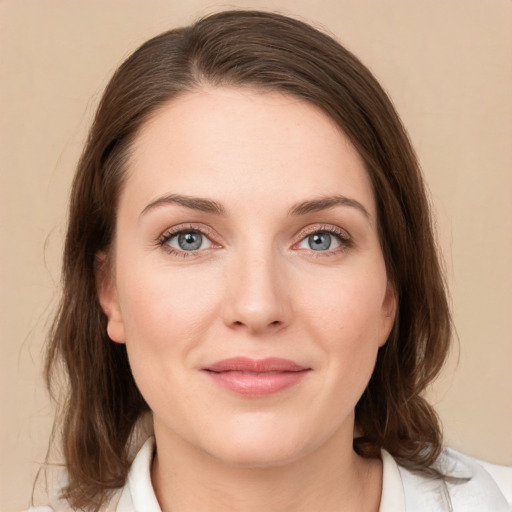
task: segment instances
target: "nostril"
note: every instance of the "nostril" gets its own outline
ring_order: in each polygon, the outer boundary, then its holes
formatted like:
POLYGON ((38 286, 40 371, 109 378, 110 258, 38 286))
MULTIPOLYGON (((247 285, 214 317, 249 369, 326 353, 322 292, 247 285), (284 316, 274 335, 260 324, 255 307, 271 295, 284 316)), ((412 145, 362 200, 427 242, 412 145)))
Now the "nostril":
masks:
MULTIPOLYGON (((249 326, 251 324, 249 323, 247 324, 243 321, 234 321, 232 324, 232 326, 237 327, 249 326)), ((269 327, 278 327, 282 325, 282 323, 280 320, 276 320, 266 324, 269 327)))

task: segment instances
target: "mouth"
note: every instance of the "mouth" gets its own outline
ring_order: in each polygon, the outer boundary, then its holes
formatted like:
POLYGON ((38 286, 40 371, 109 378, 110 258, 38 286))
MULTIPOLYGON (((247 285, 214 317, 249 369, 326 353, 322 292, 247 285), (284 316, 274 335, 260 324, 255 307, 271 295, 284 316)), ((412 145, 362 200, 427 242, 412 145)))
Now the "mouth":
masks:
POLYGON ((279 358, 268 358, 257 360, 244 357, 237 357, 216 362, 202 369, 217 385, 224 389, 240 395, 258 397, 274 394, 298 384, 312 369, 301 365, 293 361, 279 358))

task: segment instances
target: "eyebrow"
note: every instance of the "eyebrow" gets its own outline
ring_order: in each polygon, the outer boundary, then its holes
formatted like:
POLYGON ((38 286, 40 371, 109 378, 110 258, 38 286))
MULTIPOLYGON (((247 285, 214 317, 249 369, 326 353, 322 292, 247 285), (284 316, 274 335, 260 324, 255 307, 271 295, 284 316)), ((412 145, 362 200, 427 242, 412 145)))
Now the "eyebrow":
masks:
POLYGON ((367 209, 358 201, 341 195, 337 195, 335 196, 321 197, 321 198, 305 201, 294 205, 290 210, 289 215, 304 215, 332 208, 338 206, 347 206, 352 207, 358 210, 371 220, 371 216, 367 209))
POLYGON ((209 199, 175 194, 171 194, 160 197, 148 204, 142 211, 140 215, 144 215, 149 211, 159 206, 170 204, 177 204, 188 208, 219 215, 225 215, 226 212, 223 206, 217 202, 209 199))
MULTIPOLYGON (((156 199, 147 205, 142 211, 140 215, 144 215, 149 211, 160 206, 170 204, 177 204, 192 209, 208 213, 219 215, 225 215, 227 210, 219 203, 211 199, 196 197, 174 194, 169 194, 156 199)), ((340 195, 336 195, 309 200, 298 203, 289 210, 289 215, 298 216, 321 211, 338 206, 347 206, 355 208, 361 212, 370 220, 371 216, 367 209, 359 201, 340 195)))

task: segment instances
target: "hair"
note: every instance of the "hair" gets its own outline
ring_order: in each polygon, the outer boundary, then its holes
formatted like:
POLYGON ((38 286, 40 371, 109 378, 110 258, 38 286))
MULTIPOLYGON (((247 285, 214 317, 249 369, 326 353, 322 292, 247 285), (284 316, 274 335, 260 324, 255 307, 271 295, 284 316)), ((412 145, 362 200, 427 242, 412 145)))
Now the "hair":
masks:
POLYGON ((355 56, 329 36, 303 22, 274 13, 253 11, 225 11, 205 17, 188 27, 168 31, 144 43, 117 69, 102 97, 78 166, 72 188, 62 270, 63 296, 49 336, 45 371, 50 390, 61 363, 67 375, 66 400, 61 405, 60 426, 68 483, 62 494, 72 507, 97 511, 111 492, 124 484, 130 463, 130 440, 148 407, 132 377, 124 344, 112 343, 106 332, 106 319, 98 301, 95 274, 95 258, 99 252, 108 252, 115 235, 116 211, 131 145, 146 121, 164 104, 184 93, 208 86, 245 87, 288 94, 317 106, 338 124, 361 156, 372 183, 377 206, 380 241, 389 278, 396 288, 399 305, 395 322, 387 342, 379 351, 373 376, 356 407, 355 418, 360 436, 354 440, 354 449, 363 457, 377 457, 383 447, 402 465, 412 469, 428 471, 440 453, 442 437, 438 417, 422 395, 442 367, 450 345, 451 323, 445 285, 434 236, 429 205, 417 159, 393 105, 370 71, 355 56))

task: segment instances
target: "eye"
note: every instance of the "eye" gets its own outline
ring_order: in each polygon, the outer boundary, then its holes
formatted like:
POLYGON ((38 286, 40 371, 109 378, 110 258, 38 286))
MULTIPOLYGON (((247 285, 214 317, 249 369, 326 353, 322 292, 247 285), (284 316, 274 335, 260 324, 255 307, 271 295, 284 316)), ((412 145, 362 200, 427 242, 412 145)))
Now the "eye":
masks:
POLYGON ((318 252, 334 252, 350 247, 351 243, 350 237, 343 231, 332 228, 327 229, 317 229, 316 231, 308 233, 296 246, 295 248, 318 252))
POLYGON ((307 249, 315 251, 325 251, 335 249, 341 245, 339 239, 338 239, 330 233, 326 232, 321 232, 319 231, 308 236, 299 243, 298 247, 302 249, 307 249))
POLYGON ((210 248, 212 247, 212 242, 205 235, 198 231, 192 230, 187 230, 174 233, 167 235, 162 242, 162 245, 166 244, 170 247, 179 251, 184 251, 188 252, 197 251, 210 248))

